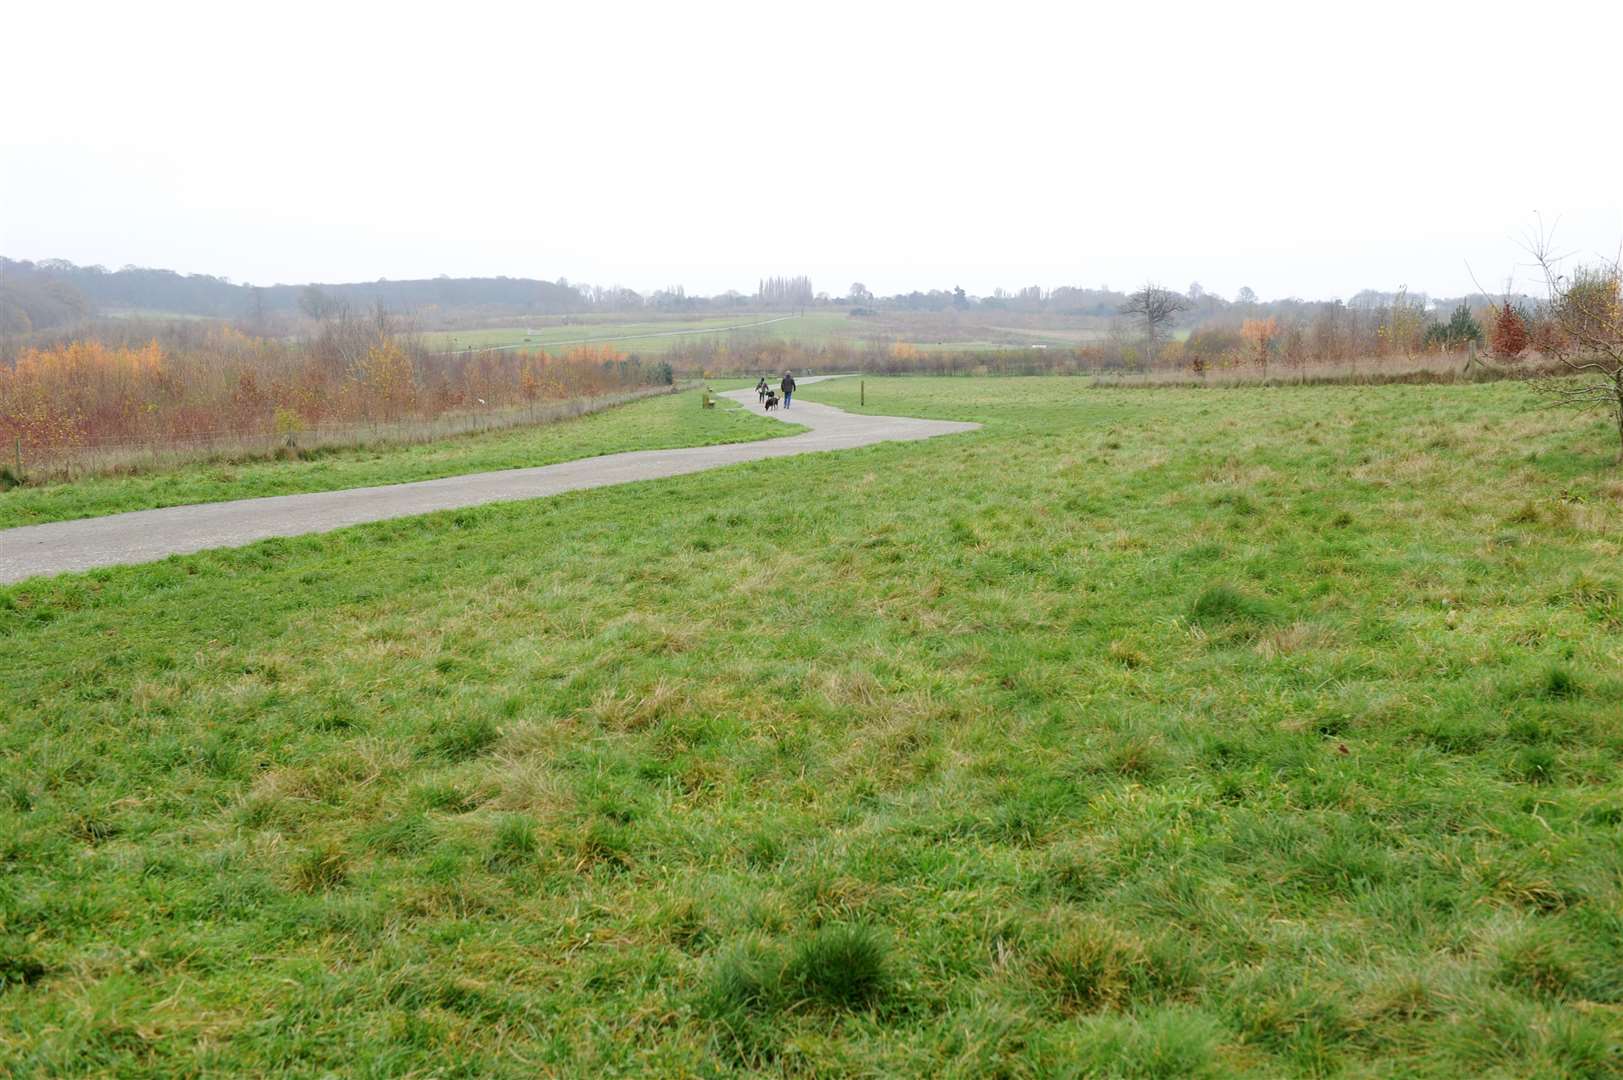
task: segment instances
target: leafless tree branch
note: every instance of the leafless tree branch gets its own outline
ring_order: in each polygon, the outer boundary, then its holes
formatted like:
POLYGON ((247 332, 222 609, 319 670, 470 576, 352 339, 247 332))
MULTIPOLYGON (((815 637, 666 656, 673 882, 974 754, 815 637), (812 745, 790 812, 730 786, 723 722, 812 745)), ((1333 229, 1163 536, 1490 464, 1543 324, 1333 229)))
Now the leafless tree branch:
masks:
POLYGON ((1560 365, 1557 372, 1536 377, 1531 384, 1555 404, 1583 411, 1603 409, 1612 415, 1619 437, 1619 461, 1623 463, 1623 255, 1608 262, 1579 266, 1566 273, 1560 266, 1566 257, 1554 250, 1552 232, 1544 230, 1541 219, 1538 234, 1530 238, 1529 249, 1544 276, 1554 328, 1552 347, 1547 352, 1560 365))

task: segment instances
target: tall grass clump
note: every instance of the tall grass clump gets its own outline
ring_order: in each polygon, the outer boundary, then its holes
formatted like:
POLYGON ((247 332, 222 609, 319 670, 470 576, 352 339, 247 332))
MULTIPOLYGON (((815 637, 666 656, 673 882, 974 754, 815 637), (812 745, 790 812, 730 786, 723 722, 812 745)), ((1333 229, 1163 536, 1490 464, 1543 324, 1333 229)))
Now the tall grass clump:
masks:
POLYGON ((538 841, 535 821, 523 815, 510 815, 501 819, 496 828, 486 859, 486 865, 495 870, 514 870, 531 863, 536 857, 538 850, 538 841))
POLYGON ((1249 594, 1227 584, 1215 584, 1205 589, 1196 599, 1191 609, 1191 618, 1197 624, 1208 627, 1267 623, 1278 615, 1273 605, 1265 599, 1249 594))
POLYGON ((336 841, 327 841, 306 850, 293 861, 291 869, 291 885, 298 890, 311 893, 326 891, 337 888, 347 881, 351 871, 351 864, 348 855, 336 841))
POLYGON ((887 944, 875 930, 860 924, 825 926, 796 943, 785 970, 785 983, 797 997, 833 1008, 858 1009, 871 1005, 885 993, 891 978, 887 944))
POLYGON ((482 715, 472 715, 458 718, 449 722, 432 736, 432 748, 436 753, 453 762, 465 761, 481 754, 496 742, 500 736, 500 731, 494 720, 482 715))
POLYGON ((827 924, 800 937, 788 949, 749 937, 722 952, 712 966, 700 996, 701 1011, 714 1018, 736 1018, 745 1012, 770 1013, 802 1004, 837 1010, 861 1010, 876 1004, 890 991, 894 977, 888 941, 873 928, 860 924, 827 924))

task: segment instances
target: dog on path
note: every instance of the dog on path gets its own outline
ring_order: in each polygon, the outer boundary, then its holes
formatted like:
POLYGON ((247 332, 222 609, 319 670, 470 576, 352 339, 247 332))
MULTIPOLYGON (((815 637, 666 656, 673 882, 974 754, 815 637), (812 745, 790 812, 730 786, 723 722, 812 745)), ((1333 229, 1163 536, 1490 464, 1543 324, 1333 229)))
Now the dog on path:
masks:
POLYGON ((765 411, 771 411, 777 408, 779 401, 777 394, 773 391, 769 389, 765 395, 763 403, 765 411))

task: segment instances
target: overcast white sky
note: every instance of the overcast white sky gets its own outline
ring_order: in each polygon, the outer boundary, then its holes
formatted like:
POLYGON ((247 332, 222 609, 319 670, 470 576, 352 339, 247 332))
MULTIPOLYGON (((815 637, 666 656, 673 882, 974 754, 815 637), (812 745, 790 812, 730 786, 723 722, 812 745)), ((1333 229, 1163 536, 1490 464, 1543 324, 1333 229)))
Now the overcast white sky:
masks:
POLYGON ((0 255, 214 273, 257 283, 501 274, 698 291, 751 290, 760 275, 805 273, 834 295, 857 279, 880 293, 958 285, 982 295, 997 287, 1199 282, 1226 295, 1247 284, 1263 296, 1346 296, 1364 286, 1460 293, 1472 288, 1466 265, 1492 290, 1525 258, 1515 243, 1541 211, 1566 249, 1614 256, 1623 233, 1623 142, 1618 135, 1617 75, 1623 6, 1615 3, 1163 3, 1155 5, 810 3, 422 4, 21 3, 8 8, 0 49, 0 255))

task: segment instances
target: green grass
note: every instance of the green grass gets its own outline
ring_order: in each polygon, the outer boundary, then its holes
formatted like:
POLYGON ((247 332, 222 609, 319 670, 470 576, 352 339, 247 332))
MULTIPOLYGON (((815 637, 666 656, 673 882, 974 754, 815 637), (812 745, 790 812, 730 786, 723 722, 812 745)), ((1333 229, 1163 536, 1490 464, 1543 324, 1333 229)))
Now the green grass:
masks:
POLYGON ((815 340, 821 327, 833 317, 823 313, 804 317, 786 313, 757 312, 713 317, 631 321, 617 320, 577 320, 563 325, 555 319, 539 320, 540 325, 429 332, 423 335, 427 347, 444 350, 512 347, 559 350, 580 344, 607 346, 640 354, 661 353, 687 342, 725 337, 758 339, 762 336, 790 340, 815 340))
MULTIPOLYGON (((805 429, 755 415, 723 399, 718 409, 700 409, 698 390, 648 399, 570 420, 414 445, 309 451, 298 460, 252 459, 230 462, 210 462, 146 473, 89 477, 70 482, 18 487, 0 493, 0 528, 169 506, 407 482, 482 471, 545 465, 608 453, 749 441, 797 433, 805 429)), ((718 390, 732 384, 715 383, 718 390)))
POLYGON ((964 316, 956 312, 890 312, 876 317, 852 318, 844 308, 780 313, 744 313, 712 317, 627 320, 615 316, 573 317, 567 324, 554 317, 535 320, 532 324, 424 333, 425 344, 436 350, 499 348, 564 349, 579 343, 608 346, 637 355, 659 355, 676 348, 721 343, 743 350, 773 342, 787 342, 812 347, 842 344, 859 348, 873 342, 905 341, 927 350, 990 350, 1020 348, 1039 343, 1060 346, 1099 340, 1104 336, 1095 319, 1055 317, 1053 327, 1019 328, 1001 325, 1009 319, 964 316))
MULTIPOLYGON (((868 411, 980 419, 981 431, 374 525, 0 590, 0 708, 0 1057, 19 1075, 718 1075, 1611 1077, 1623 1070, 1623 663, 1623 485, 1604 426, 1537 409, 1518 385, 1097 392, 1078 379, 867 380, 868 411)), ((854 405, 857 384, 808 384, 804 397, 854 405)))

